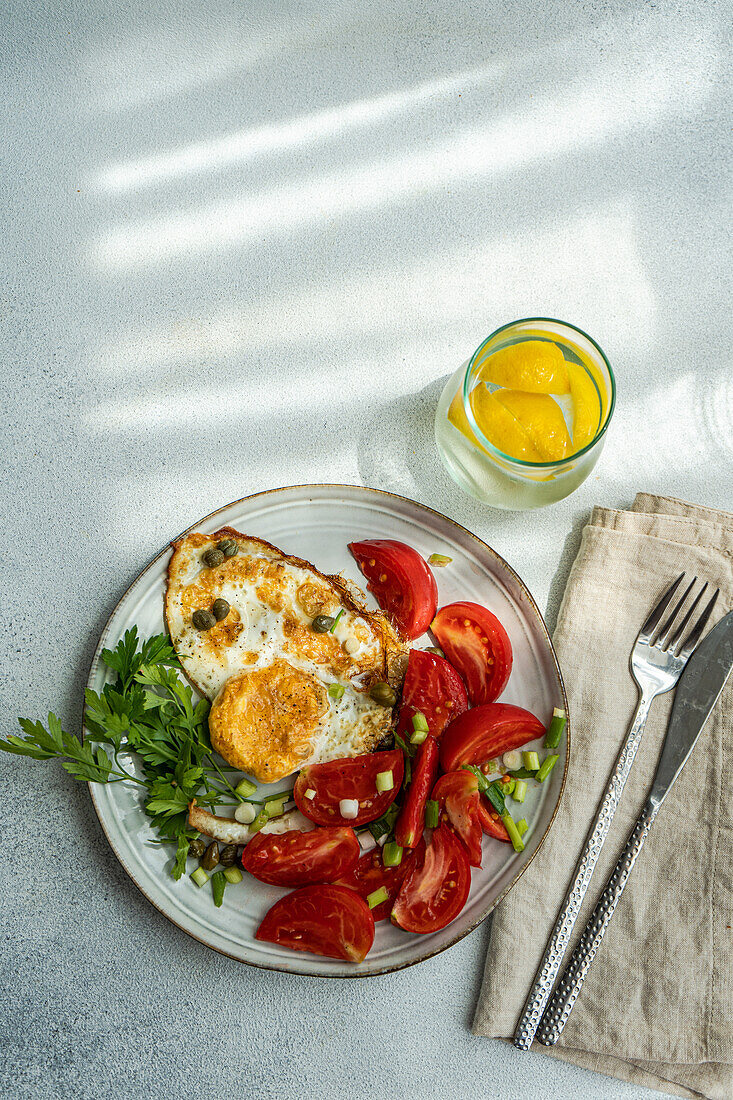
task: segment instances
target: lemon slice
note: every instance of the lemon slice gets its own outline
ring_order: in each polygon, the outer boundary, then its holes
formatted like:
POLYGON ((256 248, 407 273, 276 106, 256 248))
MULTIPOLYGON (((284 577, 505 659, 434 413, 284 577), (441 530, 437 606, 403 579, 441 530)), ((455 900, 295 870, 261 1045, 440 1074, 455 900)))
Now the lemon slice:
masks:
POLYGON ((576 452, 582 449, 592 441, 600 425, 601 407, 599 396, 596 387, 584 368, 578 364, 568 363, 567 367, 574 410, 573 431, 573 448, 576 452))
POLYGON ((527 340, 492 353, 482 364, 477 375, 480 380, 513 390, 534 393, 551 394, 562 394, 570 392, 567 364, 558 346, 548 341, 527 340))
POLYGON ((526 430, 513 413, 497 400, 497 395, 490 393, 484 385, 478 385, 471 393, 471 407, 478 426, 491 443, 505 454, 520 460, 532 462, 542 462, 542 457, 526 430))
POLYGON ((556 461, 567 457, 572 451, 572 444, 561 409, 549 395, 507 389, 496 391, 492 396, 515 417, 540 455, 539 461, 556 461))

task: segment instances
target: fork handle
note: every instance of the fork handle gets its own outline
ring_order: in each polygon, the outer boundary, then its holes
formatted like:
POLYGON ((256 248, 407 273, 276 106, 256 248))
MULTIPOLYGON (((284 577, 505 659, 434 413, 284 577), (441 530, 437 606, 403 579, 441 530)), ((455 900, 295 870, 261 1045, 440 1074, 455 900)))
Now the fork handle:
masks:
POLYGON ((643 734, 650 706, 655 694, 642 692, 638 706, 612 775, 603 797, 599 810, 576 867, 575 874, 554 927, 514 1036, 514 1045, 523 1051, 530 1048, 564 958, 572 932, 599 855, 608 832, 643 734))
POLYGON ((660 803, 649 799, 645 804, 615 868, 612 873, 584 930, 542 1019, 537 1035, 539 1042, 546 1046, 556 1043, 573 1009, 588 970, 597 952, 633 867, 659 810, 660 803))

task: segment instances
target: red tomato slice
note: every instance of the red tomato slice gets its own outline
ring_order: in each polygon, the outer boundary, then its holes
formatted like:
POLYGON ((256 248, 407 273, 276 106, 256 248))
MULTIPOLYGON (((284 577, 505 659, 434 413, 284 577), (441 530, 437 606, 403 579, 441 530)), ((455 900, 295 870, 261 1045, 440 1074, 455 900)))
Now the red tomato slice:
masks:
POLYGON ((425 807, 437 775, 439 754, 438 745, 434 737, 428 735, 425 741, 420 745, 412 762, 412 776, 402 808, 396 822, 394 832, 396 843, 405 848, 415 848, 422 836, 424 828, 425 807))
POLYGON ((502 821, 497 812, 488 802, 483 795, 479 795, 479 819, 484 833, 504 842, 511 843, 509 835, 502 821))
POLYGON ((351 873, 339 879, 339 884, 354 889, 363 899, 383 886, 387 891, 388 899, 370 910, 375 922, 388 918, 401 884, 411 866, 414 859, 424 847, 423 839, 413 852, 404 852, 401 863, 395 867, 385 867, 383 861, 383 849, 378 847, 362 856, 351 873))
POLYGON ((429 731, 435 738, 439 738, 447 724, 457 716, 468 709, 468 700, 464 684, 455 669, 444 658, 414 648, 410 653, 403 687, 402 702, 398 720, 397 731, 401 733, 406 730, 412 732, 412 717, 417 712, 422 713, 427 720, 429 731))
POLYGON ((309 766, 302 769, 294 786, 294 798, 300 811, 318 825, 345 825, 354 826, 372 821, 380 817, 398 795, 404 774, 404 761, 401 749, 394 749, 309 766), (343 819, 339 807, 340 801, 345 799, 358 801, 359 809, 356 818, 343 819), (393 776, 393 788, 384 792, 378 792, 376 786, 376 774, 391 771, 393 776), (316 791, 312 798, 304 797, 307 790, 316 791))
POLYGON ((354 830, 349 827, 323 827, 306 832, 292 830, 279 834, 257 833, 245 847, 242 857, 242 867, 257 879, 269 884, 285 886, 298 886, 316 883, 331 882, 342 877, 355 867, 360 855, 360 846, 354 830))
POLYGON ((445 927, 461 912, 468 897, 470 886, 470 868, 465 849, 453 831, 442 823, 434 832, 422 859, 418 854, 402 884, 391 914, 391 922, 408 931, 418 933, 430 933, 445 927))
POLYGON ((474 708, 461 715, 446 729, 440 743, 440 761, 444 772, 459 770, 463 764, 480 765, 545 734, 545 727, 533 714, 523 708, 507 703, 488 703, 474 708))
POLYGON ((502 693, 508 681, 512 666, 512 647, 506 631, 496 616, 480 605, 468 602, 458 602, 441 608, 431 625, 431 629, 450 662, 458 669, 466 683, 469 698, 474 705, 492 702, 502 693))
POLYGON ((291 949, 361 963, 371 947, 375 936, 374 920, 366 903, 353 891, 340 885, 326 884, 305 886, 283 897, 270 908, 255 934, 257 939, 275 943, 291 949))
POLYGON ((437 781, 431 795, 432 799, 438 802, 440 810, 445 812, 449 822, 466 847, 471 865, 480 868, 482 859, 482 826, 480 814, 480 798, 477 778, 473 773, 461 770, 445 774, 437 781))
POLYGON ((403 543, 391 540, 376 539, 350 543, 349 548, 361 571, 368 581, 367 588, 375 597, 380 607, 387 611, 395 626, 406 639, 415 639, 426 631, 437 610, 437 587, 433 574, 425 560, 412 548, 403 543))

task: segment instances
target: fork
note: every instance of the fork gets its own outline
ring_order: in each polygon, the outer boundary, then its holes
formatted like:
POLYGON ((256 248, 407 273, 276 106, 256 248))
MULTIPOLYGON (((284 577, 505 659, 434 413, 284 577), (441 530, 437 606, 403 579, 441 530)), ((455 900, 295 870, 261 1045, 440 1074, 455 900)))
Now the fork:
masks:
POLYGON ((559 971, 583 900, 640 744, 652 701, 675 686, 689 658, 699 641, 713 609, 718 593, 708 602, 684 643, 677 651, 685 631, 707 587, 705 582, 676 629, 674 624, 697 580, 693 578, 663 625, 658 627, 685 577, 683 572, 664 593, 641 627, 632 650, 630 661, 631 673, 639 689, 638 706, 575 871, 574 879, 567 893, 527 1000, 514 1036, 514 1045, 523 1051, 530 1048, 559 971))

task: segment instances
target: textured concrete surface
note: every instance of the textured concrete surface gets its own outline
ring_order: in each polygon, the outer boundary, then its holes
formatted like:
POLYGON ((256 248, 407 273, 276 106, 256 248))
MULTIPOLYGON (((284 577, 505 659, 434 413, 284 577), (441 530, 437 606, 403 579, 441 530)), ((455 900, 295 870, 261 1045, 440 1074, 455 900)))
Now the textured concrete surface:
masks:
MULTIPOLYGON (((171 536, 214 507, 257 489, 304 481, 342 481, 386 487, 437 507, 486 538, 519 570, 552 620, 582 525, 592 503, 626 506, 638 488, 671 493, 716 506, 733 506, 733 399, 724 240, 726 201, 725 3, 549 3, 257 2, 74 4, 9 1, 0 28, 5 125, 2 332, 6 378, 2 424, 2 731, 52 708, 76 730, 86 672, 97 636, 125 586, 171 536), (438 463, 430 423, 441 382, 494 326, 532 313, 566 318, 596 336, 617 370, 620 398, 606 450, 592 478, 573 497, 543 513, 490 513, 460 494, 438 463)), ((447 953, 412 970, 364 982, 306 980, 249 970, 208 951, 167 923, 129 883, 99 830, 87 792, 55 766, 0 760, 2 976, 0 984, 0 1094, 9 1098, 322 1097, 625 1099, 652 1095, 468 1033, 489 931, 484 926, 447 953)))

